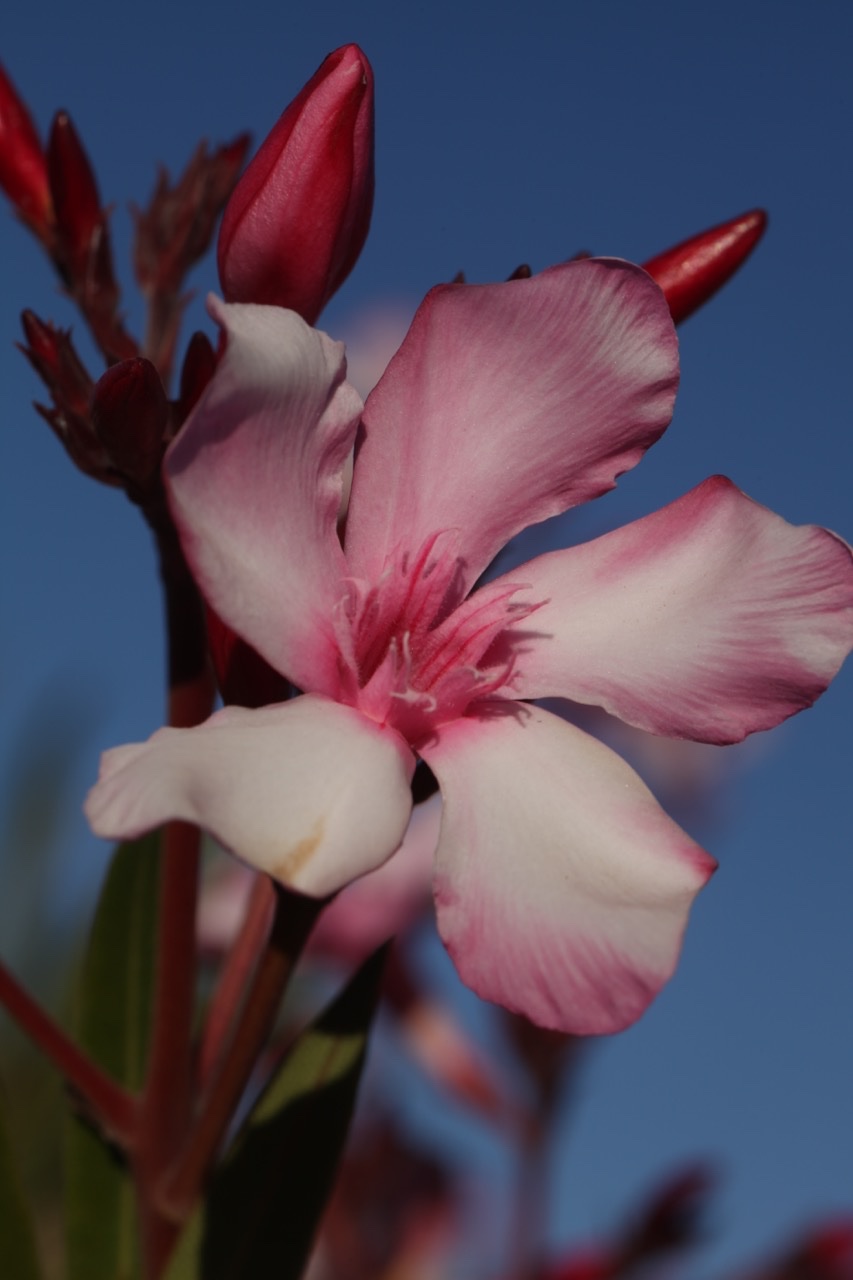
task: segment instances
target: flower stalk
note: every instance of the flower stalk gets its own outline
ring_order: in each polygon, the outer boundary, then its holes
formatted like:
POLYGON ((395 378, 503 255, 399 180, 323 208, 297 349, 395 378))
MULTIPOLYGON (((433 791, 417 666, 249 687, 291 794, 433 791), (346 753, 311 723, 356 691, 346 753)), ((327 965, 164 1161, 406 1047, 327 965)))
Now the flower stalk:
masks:
POLYGON ((138 1119, 137 1100, 108 1076, 61 1028, 5 966, 0 960, 0 1003, 28 1036, 54 1063, 87 1116, 107 1139, 128 1151, 134 1146, 138 1119))
POLYGON ((176 1222, 182 1221, 190 1211, 221 1147, 236 1109, 248 1085, 272 1030, 283 993, 311 930, 326 902, 294 894, 275 885, 275 911, 269 938, 252 977, 242 1010, 234 1026, 227 1052, 222 1056, 213 1072, 189 1140, 158 1189, 158 1203, 163 1213, 176 1222))

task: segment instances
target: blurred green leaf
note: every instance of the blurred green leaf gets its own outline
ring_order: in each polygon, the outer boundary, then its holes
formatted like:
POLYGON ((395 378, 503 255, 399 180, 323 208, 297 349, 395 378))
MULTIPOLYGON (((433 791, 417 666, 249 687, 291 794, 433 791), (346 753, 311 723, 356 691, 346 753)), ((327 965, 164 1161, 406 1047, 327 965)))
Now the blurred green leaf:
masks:
POLYGON ((6 1128, 4 1116, 0 1110, 0 1241, 2 1245, 2 1259, 3 1273, 18 1280, 40 1280, 41 1274, 35 1242, 35 1236, 29 1209, 18 1177, 17 1168, 6 1128))
MULTIPOLYGON (((142 1085, 150 1030, 154 979, 160 861, 158 835, 121 845, 115 853, 103 886, 83 961, 77 993, 74 1026, 77 1041, 120 1083, 134 1091, 142 1085)), ((78 1117, 69 1118, 66 1145, 66 1194, 67 1280, 136 1280, 140 1276, 133 1188, 121 1158, 78 1117)))
POLYGON ((190 1220, 167 1272, 166 1280, 243 1280, 247 1277, 275 1275, 276 1280, 298 1280, 303 1274, 345 1141, 365 1057, 368 1034, 378 998, 385 948, 370 958, 328 1009, 299 1037, 250 1114, 213 1179, 205 1201, 190 1220))

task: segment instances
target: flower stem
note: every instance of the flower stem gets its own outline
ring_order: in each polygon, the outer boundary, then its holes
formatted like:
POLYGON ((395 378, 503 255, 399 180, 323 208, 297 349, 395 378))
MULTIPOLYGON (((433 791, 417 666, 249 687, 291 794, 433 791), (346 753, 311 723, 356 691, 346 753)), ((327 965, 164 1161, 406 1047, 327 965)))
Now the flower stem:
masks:
POLYGON ((276 898, 273 884, 268 876, 258 875, 254 883, 240 930, 225 959, 208 1009, 199 1049, 196 1067, 197 1087, 204 1090, 225 1046, 239 1007, 269 939, 275 910, 276 898))
POLYGON ((118 1085, 82 1050, 75 1044, 5 966, 0 961, 0 1001, 22 1029, 38 1047, 50 1057, 72 1090, 81 1100, 86 1113, 109 1140, 128 1150, 133 1144, 138 1106, 136 1098, 118 1085))
POLYGON ((189 1213, 219 1150, 263 1048, 271 1032, 283 993, 311 929, 325 902, 292 893, 276 885, 275 915, 269 939, 256 967, 241 1013, 235 1024, 228 1049, 219 1059, 201 1103, 199 1117, 186 1145, 160 1188, 159 1202, 163 1212, 178 1222, 189 1213))
MULTIPOLYGON (((192 1044, 196 983, 196 922, 200 861, 200 831, 188 823, 172 822, 164 830, 152 1036, 144 1086, 141 1094, 138 1138, 133 1161, 146 1272, 152 1278, 161 1274, 175 1239, 176 1225, 165 1220, 154 1202, 153 1190, 185 1140, 190 1124, 192 1100, 192 1044)), ((175 727, 189 727, 205 720, 213 708, 215 690, 209 664, 202 602, 185 560, 162 494, 143 510, 155 536, 164 591, 168 662, 168 722, 175 727)))

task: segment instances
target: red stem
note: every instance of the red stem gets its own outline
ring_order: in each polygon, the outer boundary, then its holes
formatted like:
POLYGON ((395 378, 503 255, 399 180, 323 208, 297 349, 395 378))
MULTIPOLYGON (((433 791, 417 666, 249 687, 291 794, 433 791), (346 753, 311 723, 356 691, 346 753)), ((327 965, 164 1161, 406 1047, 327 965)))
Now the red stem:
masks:
POLYGON ((36 1045, 49 1056, 74 1092, 81 1098, 86 1110, 102 1132, 112 1141, 127 1149, 133 1146, 138 1111, 137 1100, 117 1084, 83 1051, 72 1041, 0 961, 0 1002, 36 1045))
POLYGON ((203 1030, 196 1068, 196 1084, 199 1089, 205 1089, 228 1041, 229 1034, 254 972, 267 945, 274 916, 276 899, 273 884, 267 876, 259 875, 255 880, 240 930, 225 959, 210 1003, 203 1030))
POLYGON ((274 886, 276 897, 275 917, 269 939, 255 971, 247 997, 233 1031, 228 1051, 220 1058, 201 1104, 199 1116, 186 1145, 160 1189, 159 1201, 162 1212, 177 1222, 182 1221, 191 1210, 217 1155, 264 1046, 270 1035, 284 990, 317 916, 325 904, 323 900, 312 900, 274 886))
MULTIPOLYGON (((190 1124, 193 1097, 192 1044, 196 981, 196 928, 201 834, 195 826, 175 821, 164 828, 158 940, 152 1034, 145 1082, 140 1100, 139 1130, 133 1159, 146 1275, 160 1276, 176 1238, 177 1226, 165 1220, 154 1204, 153 1190, 183 1144, 190 1124)), ((169 686, 168 721, 173 727, 188 727, 204 721, 212 710, 215 692, 209 664, 202 604, 164 505, 145 509, 157 542, 164 593, 167 630, 169 686)))

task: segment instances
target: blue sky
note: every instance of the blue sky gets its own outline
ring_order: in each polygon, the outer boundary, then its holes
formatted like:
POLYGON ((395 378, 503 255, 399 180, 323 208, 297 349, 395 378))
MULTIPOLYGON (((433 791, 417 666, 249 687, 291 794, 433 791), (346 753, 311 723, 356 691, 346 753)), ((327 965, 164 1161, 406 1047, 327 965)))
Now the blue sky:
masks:
MULTIPOLYGON (((99 0, 73 8, 48 1, 18 10, 4 32, 2 58, 44 129, 57 106, 69 108, 97 165, 104 199, 115 202, 115 250, 128 285, 129 200, 145 201, 159 160, 175 173, 202 135, 219 142, 248 127, 257 142, 330 48, 356 39, 372 59, 377 81, 377 201, 371 236, 358 268, 322 320, 331 333, 345 332, 365 306, 390 300, 412 307, 429 286, 462 268, 471 280, 500 279, 523 260, 540 269, 583 248, 640 260, 717 221, 759 204, 770 211, 770 230, 751 263, 724 292, 682 328, 682 386, 673 427, 638 468, 589 514, 586 533, 626 521, 667 502, 716 471, 794 522, 821 522, 853 540, 849 293, 853 277, 849 143, 853 9, 843 3, 643 3, 410 4, 330 2, 311 10, 245 0, 234 11, 215 0, 202 11, 151 0, 144 8, 99 0)), ((853 1207, 850 1077, 853 1063, 853 959, 850 782, 853 753, 853 664, 818 706, 734 757, 729 785, 690 829, 719 859, 722 868, 695 911, 679 976, 636 1029, 600 1046, 575 1117, 552 1224, 554 1239, 585 1237, 614 1220, 628 1200, 680 1158, 715 1156, 728 1173, 705 1273, 754 1253, 822 1213, 853 1207)), ((0 766, 9 777, 36 709, 55 699, 86 721, 68 800, 62 892, 76 901, 89 892, 105 854, 77 812, 103 746, 148 735, 162 718, 159 600, 146 530, 119 496, 78 475, 29 405, 40 389, 13 344, 24 305, 65 325, 73 320, 34 244, 10 217, 0 227, 0 375, 4 389, 0 476, 0 585, 6 605, 0 643, 0 766)), ((0 863, 0 897, 15 900, 16 865, 0 863)), ((201 294, 216 282, 209 262, 194 280, 201 294)))

